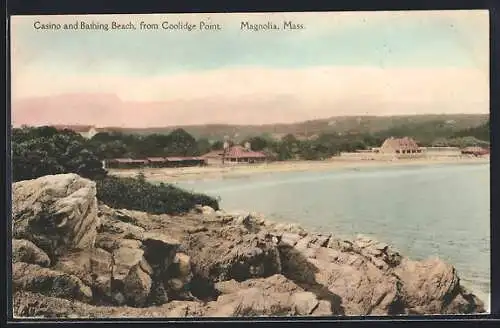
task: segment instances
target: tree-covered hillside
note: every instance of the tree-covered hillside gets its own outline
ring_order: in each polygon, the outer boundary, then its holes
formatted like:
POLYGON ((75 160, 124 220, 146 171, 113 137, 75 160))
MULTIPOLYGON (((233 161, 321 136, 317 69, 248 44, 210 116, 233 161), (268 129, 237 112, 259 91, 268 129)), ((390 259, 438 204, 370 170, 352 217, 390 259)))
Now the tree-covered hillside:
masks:
POLYGON ((129 129, 109 128, 115 130, 130 134, 144 135, 153 134, 167 134, 180 127, 197 139, 204 138, 214 141, 219 140, 227 136, 237 142, 253 136, 264 136, 270 138, 278 139, 288 134, 301 138, 309 138, 324 133, 336 133, 345 134, 349 133, 364 134, 375 134, 405 126, 409 129, 417 130, 429 126, 433 128, 441 124, 443 129, 447 129, 454 132, 477 127, 487 122, 489 117, 487 114, 455 114, 451 115, 425 115, 403 116, 357 116, 335 117, 288 124, 248 125, 249 126, 235 125, 213 124, 194 126, 185 126, 129 129))

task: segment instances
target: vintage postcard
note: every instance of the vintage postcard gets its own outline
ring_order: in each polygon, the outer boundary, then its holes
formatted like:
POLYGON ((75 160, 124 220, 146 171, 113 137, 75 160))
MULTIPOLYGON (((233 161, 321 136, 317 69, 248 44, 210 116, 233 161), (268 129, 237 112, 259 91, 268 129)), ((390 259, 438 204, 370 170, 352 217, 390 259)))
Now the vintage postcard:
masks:
POLYGON ((108 15, 14 16, 11 20, 12 213, 13 311, 14 318, 100 318, 261 317, 308 316, 314 317, 461 314, 489 313, 490 309, 489 58, 489 17, 487 11, 431 11, 108 15))

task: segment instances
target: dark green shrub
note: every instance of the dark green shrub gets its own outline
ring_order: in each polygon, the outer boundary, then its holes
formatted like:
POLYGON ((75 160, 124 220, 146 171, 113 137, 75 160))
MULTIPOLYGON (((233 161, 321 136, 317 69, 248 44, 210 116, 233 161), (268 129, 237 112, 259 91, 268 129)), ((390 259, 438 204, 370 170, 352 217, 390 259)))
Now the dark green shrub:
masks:
POLYGON ((162 184, 158 185, 152 184, 141 179, 113 177, 108 175, 105 179, 97 180, 97 198, 108 206, 115 208, 123 208, 157 214, 178 214, 187 212, 193 209, 197 204, 210 206, 218 211, 219 205, 216 199, 203 194, 191 193, 171 185, 162 184))
POLYGON ((49 127, 42 127, 38 128, 32 128, 14 129, 12 139, 12 157, 13 181, 17 181, 37 178, 45 175, 69 173, 76 173, 86 178, 97 179, 104 177, 107 173, 102 167, 101 160, 97 157, 89 146, 86 140, 76 133, 69 131, 58 131, 49 127))
MULTIPOLYGON (((179 214, 193 209, 196 204, 207 205, 216 209, 220 208, 216 199, 205 195, 191 193, 169 185, 162 184, 156 185, 146 182, 143 172, 139 172, 136 179, 130 178, 106 177, 106 172, 102 167, 101 159, 95 154, 99 152, 99 144, 90 142, 72 131, 59 131, 50 127, 41 127, 37 128, 29 128, 13 129, 12 140, 12 156, 13 180, 17 181, 37 178, 45 175, 69 173, 76 173, 83 177, 95 180, 97 184, 97 198, 111 207, 135 210, 159 214, 163 213, 172 214, 179 214)), ((181 132, 176 132, 177 140, 190 139, 181 132)), ((181 144, 176 145, 181 148, 181 144)))

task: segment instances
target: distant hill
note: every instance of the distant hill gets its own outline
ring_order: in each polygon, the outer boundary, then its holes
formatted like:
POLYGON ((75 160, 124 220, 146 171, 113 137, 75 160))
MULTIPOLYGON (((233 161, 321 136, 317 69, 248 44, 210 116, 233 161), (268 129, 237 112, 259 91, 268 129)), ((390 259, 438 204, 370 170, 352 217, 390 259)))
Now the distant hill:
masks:
POLYGON ((392 130, 396 136, 400 129, 422 133, 424 129, 443 130, 448 134, 474 128, 484 124, 489 120, 489 114, 451 114, 449 115, 426 115, 404 116, 344 116, 287 124, 249 125, 227 125, 217 124, 145 128, 117 128, 109 127, 105 129, 144 135, 153 133, 166 134, 177 128, 182 128, 197 138, 207 138, 211 140, 221 140, 226 135, 235 141, 239 141, 251 136, 264 135, 274 139, 278 139, 287 134, 292 134, 300 138, 310 138, 322 133, 357 134, 368 133, 372 134, 382 132, 389 134, 392 130))
MULTIPOLYGON (((315 133, 331 126, 329 121, 340 121, 335 124, 355 127, 357 116, 373 116, 362 119, 372 121, 377 115, 383 123, 392 115, 420 115, 430 113, 439 113, 450 115, 457 113, 482 114, 487 112, 488 105, 478 101, 464 101, 452 106, 448 101, 425 97, 421 99, 386 99, 384 95, 366 97, 362 96, 346 99, 316 99, 312 101, 300 100, 298 95, 290 94, 255 94, 226 96, 217 94, 199 98, 193 97, 156 101, 124 100, 115 94, 97 93, 67 93, 56 95, 13 99, 11 104, 12 122, 16 127, 24 124, 37 126, 50 124, 65 125, 74 125, 119 126, 128 128, 157 126, 161 129, 175 125, 188 126, 192 131, 205 130, 190 126, 209 124, 215 126, 216 130, 227 124, 236 125, 238 130, 247 125, 252 130, 262 130, 280 134, 294 126, 298 127, 300 133, 304 133, 302 127, 307 126, 315 133), (254 126, 273 122, 277 131, 272 127, 266 126, 261 129, 254 126), (322 119, 331 117, 334 119, 322 119)), ((212 134, 212 128, 210 127, 202 134, 212 134)), ((232 133, 233 125, 227 130, 232 133)))

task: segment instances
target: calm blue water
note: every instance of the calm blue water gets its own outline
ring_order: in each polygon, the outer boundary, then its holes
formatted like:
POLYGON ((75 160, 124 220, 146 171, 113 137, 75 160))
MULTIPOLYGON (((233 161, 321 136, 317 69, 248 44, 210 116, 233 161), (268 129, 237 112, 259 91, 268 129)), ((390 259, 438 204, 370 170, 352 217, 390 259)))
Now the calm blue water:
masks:
POLYGON ((182 183, 177 184, 187 189, 221 197, 221 206, 226 210, 244 210, 260 212, 277 221, 297 222, 304 226, 350 238, 362 233, 393 245, 403 253, 414 259, 422 259, 432 256, 438 256, 456 267, 464 285, 472 289, 485 303, 489 303, 490 279, 490 213, 489 164, 448 164, 443 165, 412 167, 396 167, 333 170, 329 172, 288 172, 254 176, 246 178, 182 183))

